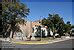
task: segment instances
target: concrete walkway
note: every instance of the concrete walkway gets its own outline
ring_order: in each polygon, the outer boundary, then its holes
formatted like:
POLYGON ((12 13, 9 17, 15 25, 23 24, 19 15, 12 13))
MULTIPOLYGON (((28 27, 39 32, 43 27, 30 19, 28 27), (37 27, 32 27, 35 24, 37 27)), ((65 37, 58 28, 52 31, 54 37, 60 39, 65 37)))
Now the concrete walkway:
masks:
POLYGON ((9 41, 9 39, 4 38, 0 38, 1 41, 8 41, 12 43, 17 44, 47 44, 54 43, 67 40, 72 39, 74 39, 74 37, 69 37, 63 36, 60 38, 56 38, 54 39, 50 37, 46 38, 42 38, 42 40, 41 41, 33 40, 30 41, 18 40, 13 39, 12 41, 9 41))
POLYGON ((19 44, 49 44, 59 42, 71 39, 74 39, 73 37, 67 37, 63 36, 60 38, 51 39, 53 38, 49 39, 51 38, 42 38, 42 40, 40 41, 25 41, 17 40, 13 40, 12 43, 19 44))

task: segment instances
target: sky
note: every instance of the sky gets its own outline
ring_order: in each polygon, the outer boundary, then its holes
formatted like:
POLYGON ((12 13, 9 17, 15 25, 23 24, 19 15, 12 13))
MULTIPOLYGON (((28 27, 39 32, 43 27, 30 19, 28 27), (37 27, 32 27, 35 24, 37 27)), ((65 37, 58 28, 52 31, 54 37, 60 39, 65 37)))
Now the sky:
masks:
POLYGON ((74 6, 74 1, 72 4, 72 23, 74 26, 74 13, 73 15, 74 11, 74 9, 73 11, 74 7, 73 4, 74 6))
POLYGON ((20 0, 23 2, 72 2, 74 0, 20 0))
POLYGON ((49 13, 52 14, 59 14, 60 16, 61 18, 62 16, 65 23, 68 21, 70 21, 72 25, 73 24, 74 24, 74 22, 71 21, 73 21, 72 18, 73 18, 72 15, 72 2, 25 2, 22 0, 21 2, 27 5, 27 6, 30 10, 30 12, 28 16, 26 17, 31 21, 35 21, 41 19, 40 16, 42 16, 42 18, 47 18, 49 13))

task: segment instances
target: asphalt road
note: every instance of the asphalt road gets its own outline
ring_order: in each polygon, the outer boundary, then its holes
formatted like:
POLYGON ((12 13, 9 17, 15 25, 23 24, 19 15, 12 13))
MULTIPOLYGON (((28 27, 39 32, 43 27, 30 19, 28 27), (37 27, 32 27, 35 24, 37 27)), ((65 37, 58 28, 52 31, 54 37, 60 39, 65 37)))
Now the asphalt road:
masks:
POLYGON ((38 45, 21 45, 23 44, 19 45, 15 45, 16 48, 72 48, 72 40, 66 40, 66 41, 54 43, 52 44, 46 44, 40 45, 42 44, 38 45))
POLYGON ((12 50, 10 49, 15 50, 72 50, 73 47, 74 49, 72 41, 73 43, 74 39, 70 40, 72 39, 64 41, 51 44, 48 44, 44 45, 46 44, 42 45, 27 45, 23 44, 25 45, 21 44, 22 45, 16 44, 12 44, 9 42, 4 42, 0 41, 0 48, 2 48, 2 50, 12 50), (8 47, 9 47, 9 48, 8 49, 8 47))
POLYGON ((9 42, 1 42, 0 40, 0 48, 74 48, 73 45, 73 43, 72 43, 74 40, 73 38, 73 40, 69 39, 71 40, 61 41, 63 42, 58 42, 50 44, 46 44, 40 45, 42 44, 38 45, 40 44, 36 45, 37 44, 32 45, 28 44, 29 45, 23 44, 12 44, 9 42))

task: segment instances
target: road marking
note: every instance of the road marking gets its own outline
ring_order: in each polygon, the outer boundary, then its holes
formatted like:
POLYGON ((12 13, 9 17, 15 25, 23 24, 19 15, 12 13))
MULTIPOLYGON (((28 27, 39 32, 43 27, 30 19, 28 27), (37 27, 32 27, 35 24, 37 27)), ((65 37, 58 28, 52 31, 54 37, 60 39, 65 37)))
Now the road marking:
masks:
POLYGON ((33 42, 35 43, 31 42, 14 42, 12 43, 19 44, 49 44, 49 42, 35 42, 37 43, 33 42))
POLYGON ((13 42, 11 43, 20 44, 49 44, 59 42, 67 40, 68 40, 70 39, 65 39, 63 40, 58 40, 54 41, 54 40, 42 42, 13 42))

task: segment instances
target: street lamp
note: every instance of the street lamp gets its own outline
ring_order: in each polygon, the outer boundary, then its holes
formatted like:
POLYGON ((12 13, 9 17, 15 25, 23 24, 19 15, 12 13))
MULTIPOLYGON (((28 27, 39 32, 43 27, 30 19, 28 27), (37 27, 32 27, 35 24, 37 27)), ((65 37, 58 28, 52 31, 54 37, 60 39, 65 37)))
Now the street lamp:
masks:
MULTIPOLYGON (((42 17, 40 15, 40 21, 42 25, 42 17)), ((42 40, 42 28, 41 31, 41 36, 40 40, 42 40)))

